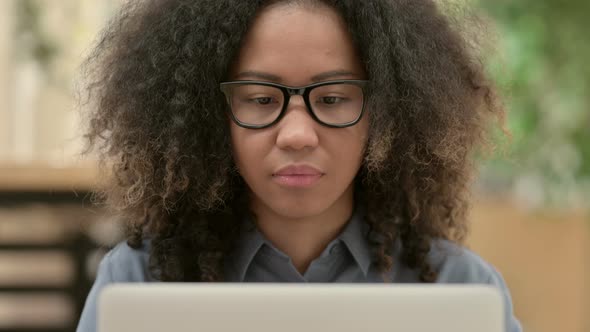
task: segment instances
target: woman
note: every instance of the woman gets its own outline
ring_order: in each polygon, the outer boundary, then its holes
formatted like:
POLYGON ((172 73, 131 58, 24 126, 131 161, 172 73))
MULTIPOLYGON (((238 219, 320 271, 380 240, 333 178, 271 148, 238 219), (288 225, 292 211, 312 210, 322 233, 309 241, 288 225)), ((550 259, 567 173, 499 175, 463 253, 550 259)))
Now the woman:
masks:
POLYGON ((152 0, 129 3, 109 26, 87 64, 88 89, 95 106, 89 115, 89 145, 101 149, 104 164, 112 167, 113 182, 105 197, 128 219, 128 239, 110 251, 102 261, 79 324, 79 331, 94 331, 97 293, 108 283, 156 281, 305 282, 398 282, 485 283, 497 286, 505 295, 508 331, 520 331, 505 283, 493 267, 460 245, 466 231, 467 190, 473 167, 473 150, 485 144, 486 127, 491 117, 502 119, 504 112, 482 68, 461 36, 431 0, 327 1, 152 0))

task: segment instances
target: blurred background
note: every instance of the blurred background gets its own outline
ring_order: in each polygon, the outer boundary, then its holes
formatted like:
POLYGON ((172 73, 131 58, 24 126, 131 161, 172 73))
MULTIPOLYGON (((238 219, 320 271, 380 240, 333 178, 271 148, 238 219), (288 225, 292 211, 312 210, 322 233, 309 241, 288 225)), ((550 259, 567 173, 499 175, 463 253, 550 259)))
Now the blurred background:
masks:
MULTIPOLYGON (((511 289, 516 312, 528 332, 590 332, 590 64, 590 43, 587 20, 590 4, 588 0, 473 0, 453 2, 480 9, 490 28, 490 36, 484 44, 489 56, 488 69, 501 87, 509 110, 507 125, 512 134, 510 140, 498 132, 497 139, 502 151, 481 162, 481 172, 474 188, 474 204, 471 214, 472 230, 466 244, 500 269, 511 289)), ((94 161, 78 157, 82 147, 80 121, 75 102, 76 82, 79 66, 101 27, 116 11, 122 0, 0 0, 0 331, 72 331, 93 278, 98 259, 121 237, 116 219, 92 204, 90 194, 97 185, 97 171, 94 161)))

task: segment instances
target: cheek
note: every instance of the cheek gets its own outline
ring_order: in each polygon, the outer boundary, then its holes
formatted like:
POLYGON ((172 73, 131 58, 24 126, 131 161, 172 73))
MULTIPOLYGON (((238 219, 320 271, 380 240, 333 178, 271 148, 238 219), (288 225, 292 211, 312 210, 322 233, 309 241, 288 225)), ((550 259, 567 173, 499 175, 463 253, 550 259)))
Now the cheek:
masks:
POLYGON ((368 139, 369 131, 369 121, 365 115, 357 125, 353 127, 354 133, 353 132, 354 141, 350 143, 355 149, 355 156, 350 156, 353 158, 358 158, 358 160, 362 160, 366 147, 368 139))
POLYGON ((268 138, 263 132, 242 128, 232 123, 230 131, 233 157, 235 163, 243 177, 246 177, 250 174, 256 174, 256 170, 259 169, 262 162, 265 158, 266 153, 268 150, 268 138))
POLYGON ((331 168, 339 182, 345 183, 349 183, 356 174, 361 166, 363 162, 367 142, 368 126, 364 123, 359 123, 345 132, 338 132, 339 135, 330 140, 330 147, 329 145, 331 160, 331 168))
POLYGON ((370 125, 369 116, 365 110, 365 113, 361 120, 358 124, 358 129, 359 135, 362 139, 365 144, 367 140, 369 135, 369 130, 370 125))
POLYGON ((363 162, 365 153, 367 146, 369 130, 369 124, 366 118, 362 118, 364 120, 358 123, 353 136, 354 138, 349 143, 349 148, 342 152, 346 155, 348 160, 344 161, 351 166, 349 170, 353 176, 357 173, 363 162))
POLYGON ((244 144, 245 140, 244 138, 245 134, 243 130, 239 127, 234 124, 231 124, 230 127, 232 151, 234 161, 241 173, 244 165, 247 165, 247 161, 243 159, 249 155, 249 153, 247 150, 248 145, 244 144))

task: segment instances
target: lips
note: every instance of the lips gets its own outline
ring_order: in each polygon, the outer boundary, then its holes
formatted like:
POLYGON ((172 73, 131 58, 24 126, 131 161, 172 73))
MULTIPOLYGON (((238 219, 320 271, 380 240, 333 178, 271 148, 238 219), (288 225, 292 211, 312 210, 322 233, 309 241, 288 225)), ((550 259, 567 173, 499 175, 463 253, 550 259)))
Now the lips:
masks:
POLYGON ((324 173, 318 169, 311 166, 305 165, 290 165, 280 169, 273 174, 273 180, 279 184, 283 186, 290 187, 296 187, 301 188, 310 187, 317 183, 324 173))
POLYGON ((322 175, 323 173, 319 170, 311 166, 303 165, 291 165, 282 168, 273 174, 275 176, 294 176, 299 175, 303 176, 322 175))

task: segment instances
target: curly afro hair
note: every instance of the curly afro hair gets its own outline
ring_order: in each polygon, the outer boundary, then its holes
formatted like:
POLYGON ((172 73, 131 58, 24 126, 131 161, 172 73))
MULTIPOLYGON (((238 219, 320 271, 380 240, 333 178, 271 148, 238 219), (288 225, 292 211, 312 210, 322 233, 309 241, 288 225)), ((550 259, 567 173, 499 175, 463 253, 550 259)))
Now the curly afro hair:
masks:
MULTIPOLYGON (((101 194, 106 203, 126 218, 129 246, 140 247, 144 238, 151 239, 150 270, 161 281, 223 281, 223 263, 236 241, 241 222, 248 209, 245 184, 236 171, 232 156, 226 103, 219 87, 238 52, 243 37, 259 11, 270 4, 289 0, 146 0, 129 2, 107 26, 83 67, 89 101, 83 109, 88 125, 86 137, 89 148, 97 151, 112 180, 101 194)), ((480 58, 455 17, 444 13, 447 9, 431 0, 298 0, 300 4, 329 5, 342 16, 357 48, 369 79, 367 108, 370 113, 370 132, 363 164, 355 180, 355 197, 367 212, 365 219, 371 230, 367 238, 375 265, 384 275, 393 268, 392 249, 395 241, 401 241, 402 262, 418 272, 423 282, 433 282, 438 272, 428 263, 427 256, 434 239, 447 239, 461 244, 467 231, 468 193, 475 169, 474 154, 482 147, 489 146, 489 123, 495 118, 503 122, 504 111, 492 82, 487 78, 480 58)))

